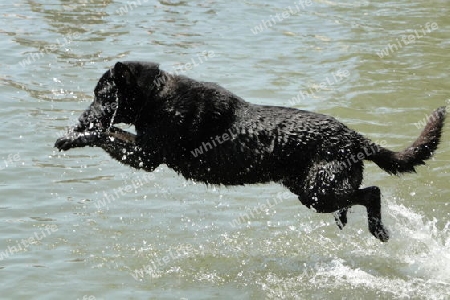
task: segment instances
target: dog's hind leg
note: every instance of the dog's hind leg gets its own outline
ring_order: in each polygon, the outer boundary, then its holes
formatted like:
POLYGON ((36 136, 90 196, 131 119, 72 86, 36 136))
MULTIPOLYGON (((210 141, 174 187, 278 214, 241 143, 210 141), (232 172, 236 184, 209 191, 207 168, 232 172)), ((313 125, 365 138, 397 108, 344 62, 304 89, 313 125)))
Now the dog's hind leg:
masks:
POLYGON ((375 186, 360 189, 363 167, 362 162, 355 163, 345 168, 336 168, 341 164, 334 162, 315 162, 303 176, 285 179, 282 183, 294 193, 298 195, 301 202, 306 206, 320 213, 334 213, 337 225, 342 229, 347 222, 347 212, 350 207, 354 205, 362 205, 366 207, 368 215, 368 221, 369 231, 377 238, 385 243, 389 238, 388 230, 383 225, 381 219, 381 200, 380 189, 375 186))
POLYGON ((337 224, 341 229, 347 224, 347 212, 350 207, 354 205, 364 205, 367 209, 368 217, 369 231, 376 237, 385 243, 389 238, 389 233, 383 225, 381 219, 381 200, 379 188, 374 186, 362 189, 359 189, 362 179, 362 175, 363 167, 362 162, 352 164, 351 166, 344 168, 335 168, 341 164, 334 162, 316 162, 310 167, 309 171, 305 175, 284 180, 283 184, 290 189, 290 191, 298 195, 301 202, 309 208, 313 208, 320 213, 333 213, 337 224))
POLYGON ((347 223, 347 216, 348 208, 343 208, 334 212, 333 215, 334 215, 337 226, 342 230, 345 226, 347 223))
POLYGON ((366 207, 368 215, 368 221, 369 231, 377 238, 383 242, 387 242, 389 238, 389 233, 382 223, 381 216, 381 195, 380 190, 377 186, 372 186, 366 188, 355 191, 351 198, 353 205, 363 205, 366 207))

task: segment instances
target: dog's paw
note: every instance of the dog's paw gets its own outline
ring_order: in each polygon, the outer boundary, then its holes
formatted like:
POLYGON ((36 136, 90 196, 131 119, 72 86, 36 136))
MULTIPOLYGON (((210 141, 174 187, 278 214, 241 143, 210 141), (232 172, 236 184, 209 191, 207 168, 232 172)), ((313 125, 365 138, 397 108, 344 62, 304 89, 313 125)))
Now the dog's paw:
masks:
POLYGON ((389 231, 385 228, 380 219, 370 218, 369 221, 369 231, 378 239, 383 242, 387 242, 389 239, 389 231))
POLYGON ((346 225, 347 223, 347 214, 348 210, 349 209, 345 208, 334 212, 333 215, 334 215, 337 226, 342 230, 346 225))
POLYGON ((64 137, 58 138, 54 145, 54 147, 58 148, 59 151, 66 151, 72 148, 72 139, 68 138, 65 135, 64 137))
POLYGON ((95 146, 100 145, 104 137, 102 132, 81 132, 73 131, 60 138, 56 141, 54 146, 61 151, 66 151, 72 148, 79 147, 91 146, 95 146))

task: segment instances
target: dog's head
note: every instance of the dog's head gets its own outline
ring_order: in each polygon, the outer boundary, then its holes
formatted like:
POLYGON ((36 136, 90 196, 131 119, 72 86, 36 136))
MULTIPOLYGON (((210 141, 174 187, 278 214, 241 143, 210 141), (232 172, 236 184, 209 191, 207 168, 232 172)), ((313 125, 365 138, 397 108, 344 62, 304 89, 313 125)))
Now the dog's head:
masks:
POLYGON ((93 102, 85 112, 79 118, 79 124, 76 128, 77 131, 103 131, 118 123, 134 124, 136 117, 156 86, 155 82, 161 74, 158 64, 145 62, 127 61, 129 62, 117 62, 114 67, 105 72, 99 81, 94 91, 95 98, 93 102))

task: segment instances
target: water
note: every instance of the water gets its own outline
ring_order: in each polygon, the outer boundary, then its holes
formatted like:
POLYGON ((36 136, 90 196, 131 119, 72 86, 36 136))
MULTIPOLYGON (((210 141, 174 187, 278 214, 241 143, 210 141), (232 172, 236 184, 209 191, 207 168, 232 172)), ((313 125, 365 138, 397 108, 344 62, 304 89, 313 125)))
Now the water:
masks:
POLYGON ((418 123, 435 108, 446 104, 450 87, 448 76, 450 34, 449 5, 444 1, 386 1, 381 3, 326 1, 301 2, 279 1, 136 1, 137 7, 126 1, 17 1, 2 5, 0 89, 2 97, 0 141, 0 187, 2 198, 0 206, 0 285, 3 299, 222 299, 449 299, 450 291, 450 169, 450 138, 447 124, 442 143, 434 159, 415 174, 398 177, 388 176, 371 163, 367 163, 364 184, 381 186, 385 222, 391 232, 391 240, 386 244, 380 243, 368 233, 365 211, 359 207, 352 209, 347 227, 340 232, 330 215, 316 214, 300 205, 294 196, 277 184, 224 188, 204 185, 185 180, 162 165, 152 176, 121 165, 99 149, 85 148, 58 154, 52 146, 54 142, 91 102, 93 89, 101 74, 118 60, 147 60, 160 62, 163 69, 170 71, 180 68, 182 73, 197 79, 217 82, 253 103, 293 106, 333 115, 357 130, 393 149, 406 148, 418 135, 422 126, 418 123), (241 214, 253 211, 249 220, 241 214), (110 198, 115 189, 118 197, 110 198))

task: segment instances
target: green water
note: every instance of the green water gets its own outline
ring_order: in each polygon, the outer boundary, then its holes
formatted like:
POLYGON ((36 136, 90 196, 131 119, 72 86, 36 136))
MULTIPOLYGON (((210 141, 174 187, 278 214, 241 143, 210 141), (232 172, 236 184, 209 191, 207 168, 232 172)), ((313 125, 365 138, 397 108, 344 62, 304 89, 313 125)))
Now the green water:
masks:
POLYGON ((3 52, 0 67, 1 117, 0 132, 0 299, 450 299, 450 289, 450 143, 449 125, 436 156, 414 174, 393 178, 367 162, 364 185, 379 185, 383 194, 382 204, 385 223, 391 232, 391 240, 384 245, 369 234, 365 211, 358 207, 352 209, 347 227, 340 232, 331 215, 314 213, 301 205, 295 197, 277 184, 225 188, 211 187, 185 180, 163 165, 151 176, 119 164, 99 149, 85 148, 58 154, 52 144, 92 101, 93 88, 101 74, 118 60, 147 60, 159 62, 164 70, 177 70, 196 79, 216 82, 253 103, 289 106, 330 114, 371 138, 399 150, 409 145, 420 133, 422 120, 438 106, 449 104, 450 27, 449 4, 445 1, 311 1, 142 1, 18 1, 1 4, 0 46, 3 52), (104 197, 115 189, 124 191, 111 202, 104 197), (242 217, 247 211, 254 211, 250 218, 242 217))

